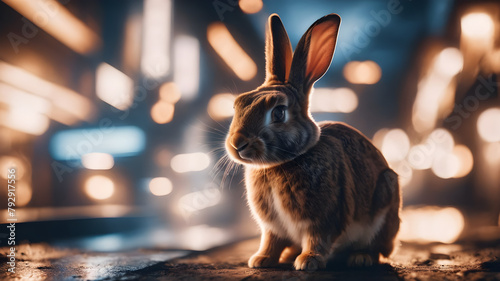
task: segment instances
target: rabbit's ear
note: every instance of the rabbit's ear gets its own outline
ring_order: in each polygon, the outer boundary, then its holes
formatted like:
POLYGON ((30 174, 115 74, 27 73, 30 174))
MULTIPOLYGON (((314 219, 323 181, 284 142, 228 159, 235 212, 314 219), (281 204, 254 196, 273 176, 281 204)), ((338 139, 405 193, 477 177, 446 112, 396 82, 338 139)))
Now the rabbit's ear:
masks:
POLYGON ((288 78, 291 66, 292 58, 292 49, 290 41, 286 31, 278 15, 277 14, 273 14, 269 17, 266 35, 266 83, 271 83, 272 81, 285 82, 288 78))
POLYGON ((316 21, 305 33, 300 40, 294 54, 289 80, 291 84, 302 89, 307 94, 314 83, 326 73, 331 63, 333 56, 337 39, 338 32, 341 20, 337 14, 329 14, 316 21))

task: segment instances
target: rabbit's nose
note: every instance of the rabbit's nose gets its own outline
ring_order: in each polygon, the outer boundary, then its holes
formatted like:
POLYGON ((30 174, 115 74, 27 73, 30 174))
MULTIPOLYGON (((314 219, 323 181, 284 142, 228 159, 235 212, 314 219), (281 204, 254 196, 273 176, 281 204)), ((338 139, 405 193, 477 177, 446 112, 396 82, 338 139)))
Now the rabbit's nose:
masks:
POLYGON ((240 133, 236 133, 232 138, 230 143, 233 148, 236 149, 237 152, 241 152, 242 151, 247 147, 248 147, 249 142, 247 138, 243 135, 240 133))

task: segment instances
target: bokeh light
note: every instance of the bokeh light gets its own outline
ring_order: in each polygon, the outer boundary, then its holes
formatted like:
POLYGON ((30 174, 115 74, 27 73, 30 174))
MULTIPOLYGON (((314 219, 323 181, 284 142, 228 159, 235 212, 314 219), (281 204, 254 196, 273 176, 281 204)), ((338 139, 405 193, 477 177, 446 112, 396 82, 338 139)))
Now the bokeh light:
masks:
POLYGON ((388 131, 383 140, 382 144, 381 151, 389 163, 390 162, 396 162, 400 161, 404 159, 408 153, 410 148, 410 141, 408 136, 403 130, 399 129, 393 129, 388 131))
POLYGON ((217 121, 225 119, 234 116, 234 102, 237 96, 229 93, 223 93, 221 94, 217 94, 212 97, 209 102, 207 109, 209 115, 213 119, 217 121))
POLYGON ((164 77, 170 72, 170 49, 172 13, 172 0, 144 0, 143 31, 142 54, 141 63, 141 70, 147 77, 155 79, 164 77))
POLYGON ((197 171, 201 171, 209 167, 210 161, 210 157, 206 153, 198 152, 199 153, 179 154, 174 156, 171 161, 171 166, 174 171, 180 173, 190 172, 197 171))
POLYGON ((192 226, 188 228, 180 234, 180 241, 182 245, 188 248, 195 250, 202 251, 222 244, 226 241, 228 237, 228 232, 220 228, 212 227, 205 225, 198 225, 196 226, 192 226))
MULTIPOLYGON (((26 171, 26 168, 22 160, 17 157, 11 156, 3 156, 1 157, 0 158, 0 167, 1 171, 7 171, 10 169, 15 168, 16 170, 16 179, 22 179, 26 171)), ((0 177, 6 179, 8 178, 8 174, 6 172, 4 173, 0 173, 0 177)))
POLYGON ((454 148, 452 153, 456 156, 459 161, 459 168, 455 174, 452 176, 455 178, 459 178, 463 177, 467 175, 471 172, 474 165, 474 161, 472 152, 470 150, 467 146, 463 145, 456 145, 454 148))
POLYGON ((404 241, 421 243, 432 242, 451 243, 455 242, 461 233, 465 224, 463 215, 458 209, 451 207, 443 208, 435 206, 424 206, 426 207, 407 208, 402 210, 401 217, 401 229, 399 234, 399 238, 404 241))
POLYGON ((499 141, 494 143, 486 143, 483 147, 483 155, 487 162, 488 163, 492 165, 496 165, 500 164, 500 145, 499 141))
POLYGON ((158 177, 151 179, 151 180, 149 184, 149 189, 152 194, 156 196, 164 196, 169 194, 172 192, 173 188, 172 182, 167 178, 165 177, 158 177))
POLYGON ((181 97, 181 93, 178 86, 173 82, 169 82, 162 84, 159 89, 159 96, 161 100, 171 104, 174 104, 178 102, 181 97))
POLYGON ((311 112, 335 112, 348 113, 352 112, 357 108, 358 104, 358 97, 352 89, 348 88, 316 88, 311 96, 310 103, 310 108, 311 112))
MULTIPOLYGON (((90 121, 94 113, 95 108, 91 101, 83 95, 70 89, 41 78, 29 72, 22 68, 0 61, 0 80, 23 92, 38 96, 50 102, 50 109, 47 113, 42 107, 34 109, 29 105, 34 103, 28 103, 26 107, 22 104, 17 104, 17 107, 22 107, 40 113, 46 113, 51 119, 66 125, 73 125, 80 120, 90 121)), ((19 96, 20 92, 10 89, 6 92, 19 96)))
POLYGON ((46 116, 35 111, 30 110, 29 108, 18 107, 14 107, 6 112, 4 111, 0 111, 0 119, 3 125, 12 129, 29 134, 38 136, 44 134, 48 129, 50 124, 50 120, 46 116))
POLYGON ((462 33, 467 36, 473 38, 485 38, 491 36, 493 32, 494 28, 494 23, 490 15, 480 12, 475 13, 470 13, 463 16, 461 20, 461 25, 462 33))
POLYGON ((411 148, 408 154, 408 161, 411 166, 415 169, 420 170, 430 169, 432 167, 433 159, 433 148, 428 144, 419 144, 412 147, 411 148))
POLYGON ((89 54, 97 50, 101 45, 101 40, 97 34, 83 22, 79 18, 74 16, 64 5, 55 0, 37 1, 25 1, 5 0, 4 2, 23 15, 32 22, 36 24, 49 34, 76 52, 83 54, 89 54), (50 13, 50 16, 42 16, 46 13, 50 13))
POLYGON ((199 90, 200 70, 200 47, 199 40, 194 37, 183 35, 176 37, 174 45, 174 50, 175 54, 174 58, 174 81, 180 90, 183 99, 188 100, 194 99, 199 90))
POLYGON ((215 185, 198 191, 193 192, 186 194, 179 198, 178 205, 178 210, 181 214, 183 216, 187 218, 196 212, 216 205, 220 203, 222 195, 219 189, 215 185))
POLYGON ((105 102, 121 110, 125 110, 132 105, 134 95, 133 88, 133 80, 117 69, 105 63, 101 63, 98 67, 96 73, 96 95, 105 102))
POLYGON ((258 12, 262 9, 263 5, 263 1, 261 0, 239 0, 239 5, 241 9, 244 13, 251 14, 257 13, 258 12))
POLYGON ((227 28, 223 23, 217 22, 208 26, 207 33, 207 37, 210 44, 217 53, 232 70, 241 80, 247 81, 252 79, 257 73, 257 67, 255 63, 245 51, 241 47, 233 37, 227 28))
POLYGON ((444 153, 446 154, 441 154, 437 156, 434 160, 432 166, 432 170, 435 175, 441 178, 446 179, 454 177, 460 170, 460 160, 457 156, 452 153, 444 153))
POLYGON ((500 141, 500 108, 490 108, 481 113, 478 119, 477 124, 477 129, 479 134, 482 139, 488 142, 495 142, 500 141))
POLYGON ((114 165, 114 159, 112 155, 107 153, 89 153, 82 155, 81 160, 83 166, 88 169, 95 170, 106 170, 111 169, 114 165))
POLYGON ((381 149, 383 142, 385 136, 389 130, 388 128, 382 128, 378 130, 377 130, 372 138, 372 141, 375 146, 380 149, 381 149))
POLYGON ((16 196, 16 206, 21 207, 25 206, 31 201, 33 192, 31 186, 29 186, 26 182, 22 181, 18 181, 17 185, 16 186, 16 192, 15 190, 16 196))
POLYGON ((457 74, 462 70, 463 64, 463 57, 459 49, 449 47, 451 48, 447 48, 440 52, 436 59, 435 66, 438 73, 445 76, 453 76, 457 74))
POLYGON ((115 188, 113 181, 109 178, 105 176, 99 175, 95 175, 88 178, 85 182, 85 191, 89 197, 93 199, 102 200, 110 198, 114 194, 115 188))
POLYGON ((433 153, 437 153, 437 154, 441 153, 450 152, 453 150, 455 144, 454 139, 451 133, 447 130, 442 128, 438 128, 431 132, 431 133, 427 138, 425 142, 427 144, 434 150, 433 153))
POLYGON ((395 164, 391 164, 391 168, 398 174, 398 178, 400 186, 401 187, 405 187, 409 185, 413 178, 413 170, 411 166, 405 161, 401 161, 395 164))
POLYGON ((375 84, 380 80, 382 73, 381 69, 379 65, 373 61, 351 61, 344 66, 343 72, 344 76, 350 83, 355 84, 375 84))
POLYGON ((154 122, 158 123, 159 124, 165 124, 171 122, 174 116, 174 114, 175 108, 173 104, 160 100, 152 106, 151 111, 151 116, 154 122))

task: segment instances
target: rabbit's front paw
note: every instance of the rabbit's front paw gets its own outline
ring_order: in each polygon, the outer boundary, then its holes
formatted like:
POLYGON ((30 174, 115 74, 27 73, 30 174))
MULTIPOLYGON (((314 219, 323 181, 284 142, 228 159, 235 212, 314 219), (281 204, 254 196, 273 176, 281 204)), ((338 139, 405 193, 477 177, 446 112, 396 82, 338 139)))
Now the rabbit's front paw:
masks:
POLYGON ((368 267, 373 265, 374 263, 373 257, 368 254, 364 253, 354 253, 352 254, 351 254, 348 260, 348 265, 352 267, 368 267))
POLYGON ((325 260, 321 255, 317 254, 304 253, 302 254, 301 254, 295 259, 294 266, 296 270, 301 270, 314 271, 318 269, 326 268, 326 264, 325 260))
POLYGON ((252 268, 269 267, 277 265, 277 263, 276 259, 271 258, 269 255, 261 255, 258 253, 256 253, 249 259, 248 264, 249 267, 252 268))

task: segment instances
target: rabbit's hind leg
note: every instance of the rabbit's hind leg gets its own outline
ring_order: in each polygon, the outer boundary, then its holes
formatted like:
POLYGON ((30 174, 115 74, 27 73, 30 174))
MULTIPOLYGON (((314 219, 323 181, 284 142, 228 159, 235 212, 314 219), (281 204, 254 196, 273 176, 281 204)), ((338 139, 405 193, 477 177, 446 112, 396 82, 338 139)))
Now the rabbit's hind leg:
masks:
POLYGON ((389 257, 394 250, 395 238, 399 230, 400 224, 399 211, 401 207, 401 203, 400 192, 397 173, 389 169, 381 173, 378 180, 372 205, 372 212, 376 213, 381 211, 384 208, 388 208, 384 223, 371 244, 373 249, 380 253, 385 257, 389 257))
POLYGON ((365 267, 379 264, 380 254, 385 257, 389 257, 394 249, 395 241, 395 237, 399 228, 399 218, 396 207, 396 210, 389 209, 384 222, 380 230, 369 245, 365 248, 352 250, 347 260, 347 265, 353 267, 365 267))
POLYGON ((355 267, 364 267, 374 265, 379 263, 380 254, 387 257, 391 254, 394 248, 394 240, 399 228, 399 217, 400 199, 398 177, 396 173, 390 169, 385 169, 379 176, 377 180, 373 195, 370 213, 373 217, 370 223, 367 222, 354 224, 345 231, 351 234, 350 238, 356 233, 363 233, 346 249, 336 254, 336 260, 342 260, 347 261, 347 265, 355 267))

